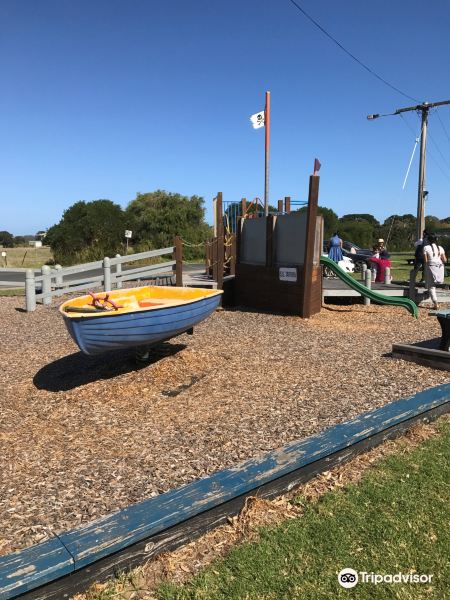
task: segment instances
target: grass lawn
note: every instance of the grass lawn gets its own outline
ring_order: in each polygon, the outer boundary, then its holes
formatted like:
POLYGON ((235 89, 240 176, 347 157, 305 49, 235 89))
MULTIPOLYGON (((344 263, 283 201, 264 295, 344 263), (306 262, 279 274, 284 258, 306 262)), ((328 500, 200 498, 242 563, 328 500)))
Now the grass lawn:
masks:
POLYGON ((49 247, 36 248, 30 247, 3 248, 2 251, 7 252, 6 263, 4 258, 0 257, 0 267, 17 268, 39 268, 53 258, 51 251, 49 247))
MULTIPOLYGON (((391 274, 394 282, 409 282, 410 272, 413 267, 407 263, 407 259, 414 258, 414 252, 409 253, 394 253, 390 255, 390 260, 392 265, 391 270, 391 274)), ((361 273, 352 273, 354 278, 359 281, 361 280, 361 273)), ((448 275, 444 280, 445 283, 450 284, 450 278, 448 275)), ((418 273, 416 279, 418 283, 420 280, 420 273, 418 273)))
POLYGON ((235 548, 226 559, 215 563, 182 587, 164 583, 154 595, 163 600, 186 599, 266 599, 307 599, 316 600, 340 598, 397 599, 446 598, 450 587, 450 568, 448 559, 450 544, 450 477, 449 472, 450 450, 450 421, 443 418, 438 427, 440 435, 433 437, 411 452, 399 453, 381 462, 364 476, 359 484, 326 494, 317 504, 306 503, 303 516, 276 527, 261 529, 260 541, 235 548), (359 583, 354 589, 344 589, 338 583, 336 574, 344 568, 352 568, 359 572, 386 574, 409 573, 433 575, 431 583, 403 583, 389 584, 359 583))

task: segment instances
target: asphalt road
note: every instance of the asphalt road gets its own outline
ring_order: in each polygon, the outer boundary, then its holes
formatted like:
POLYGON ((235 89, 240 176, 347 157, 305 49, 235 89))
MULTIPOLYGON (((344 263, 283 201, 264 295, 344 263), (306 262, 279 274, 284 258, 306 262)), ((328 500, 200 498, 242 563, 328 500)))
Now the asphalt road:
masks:
MULTIPOLYGON (((25 279, 25 272, 19 274, 4 272, 0 269, 0 281, 8 283, 0 285, 0 288, 12 288, 16 286, 23 287, 25 279)), ((64 277, 66 281, 71 281, 79 279, 83 276, 87 279, 103 274, 101 268, 86 271, 82 274, 78 273, 64 277)), ((203 268, 205 264, 201 263, 191 264, 193 263, 185 263, 183 266, 183 273, 189 273, 203 268)), ((135 264, 133 267, 128 267, 128 269, 136 268, 135 264)), ((123 271, 127 271, 127 267, 123 267, 123 271)))

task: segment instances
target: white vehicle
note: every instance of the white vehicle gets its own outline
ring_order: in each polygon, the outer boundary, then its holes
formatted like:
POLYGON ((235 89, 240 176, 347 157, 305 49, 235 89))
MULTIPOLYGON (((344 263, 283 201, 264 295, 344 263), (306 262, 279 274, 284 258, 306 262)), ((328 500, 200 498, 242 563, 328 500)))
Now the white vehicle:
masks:
MULTIPOLYGON (((355 264, 348 256, 343 256, 343 259, 337 263, 339 267, 343 270, 348 273, 353 273, 355 270, 355 264)), ((324 267, 324 273, 325 277, 335 277, 335 275, 328 267, 324 267)), ((323 253, 323 255, 328 257, 328 253, 323 253)))

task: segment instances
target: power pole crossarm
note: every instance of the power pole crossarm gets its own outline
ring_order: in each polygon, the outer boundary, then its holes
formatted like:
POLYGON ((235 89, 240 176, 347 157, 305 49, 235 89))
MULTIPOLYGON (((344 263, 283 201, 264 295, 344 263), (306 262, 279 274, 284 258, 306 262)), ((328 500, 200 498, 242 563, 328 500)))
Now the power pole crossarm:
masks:
POLYGON ((366 116, 369 120, 373 120, 383 116, 388 116, 397 115, 405 112, 414 111, 421 112, 422 123, 420 141, 420 152, 419 175, 418 190, 417 213, 417 239, 421 239, 425 225, 425 220, 424 199, 425 195, 424 191, 426 167, 426 147, 428 123, 428 117, 429 109, 450 104, 450 100, 430 103, 426 102, 414 106, 397 109, 395 112, 387 114, 374 114, 366 116))

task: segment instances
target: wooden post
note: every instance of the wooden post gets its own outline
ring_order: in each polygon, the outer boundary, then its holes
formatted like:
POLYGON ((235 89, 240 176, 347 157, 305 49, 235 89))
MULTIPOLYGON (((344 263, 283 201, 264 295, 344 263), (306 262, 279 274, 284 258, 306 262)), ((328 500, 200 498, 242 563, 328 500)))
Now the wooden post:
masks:
POLYGON ((277 212, 281 214, 282 212, 283 214, 283 200, 278 200, 277 212))
MULTIPOLYGON (((309 318, 312 313, 312 302, 311 304, 313 266, 315 242, 316 227, 318 200, 319 184, 320 178, 316 175, 310 176, 307 215, 306 232, 304 262, 302 271, 301 308, 300 316, 304 318, 309 318)), ((289 207, 290 205, 290 197, 289 199, 289 207)))
POLYGON ((276 217, 273 215, 269 215, 266 219, 266 267, 272 267, 274 262, 273 257, 274 259, 274 233, 275 221, 276 217))
POLYGON ((236 265, 239 264, 240 260, 241 247, 242 241, 242 231, 244 220, 244 218, 240 217, 242 218, 238 218, 237 222, 236 241, 236 265))
POLYGON ((217 229, 216 252, 216 277, 213 277, 217 284, 217 289, 223 289, 224 263, 224 253, 225 249, 224 244, 224 234, 223 211, 223 199, 222 192, 218 192, 216 205, 217 217, 217 229))
POLYGON ((284 204, 285 208, 284 211, 286 214, 290 214, 291 210, 291 198, 288 196, 287 195, 284 199, 284 204))
POLYGON ((183 252, 182 241, 180 236, 175 236, 174 241, 174 246, 175 248, 173 261, 174 259, 176 262, 175 268, 176 284, 177 287, 183 287, 183 274, 182 270, 183 262, 183 252))
MULTIPOLYGON (((365 273, 365 286, 369 289, 371 289, 372 277, 372 273, 371 269, 367 269, 365 273)), ((364 305, 369 306, 370 304, 370 300, 368 297, 364 296, 364 305)))
POLYGON ((109 257, 105 257, 103 261, 103 271, 104 287, 104 291, 106 292, 110 292, 111 290, 111 266, 109 257))
POLYGON ((224 265, 224 237, 218 237, 217 240, 217 287, 219 290, 223 289, 224 265))
POLYGON ((391 284, 391 274, 390 269, 391 268, 387 267, 385 269, 384 279, 384 283, 387 284, 391 284))
POLYGON ((41 269, 42 277, 42 292, 43 296, 42 300, 44 305, 50 305, 52 300, 51 289, 51 268, 47 265, 43 265, 41 269))
POLYGON ((244 218, 246 214, 247 210, 247 202, 246 198, 242 198, 241 201, 241 214, 242 218, 244 218))
POLYGON ((415 269, 410 270, 409 286, 408 297, 415 302, 416 302, 417 298, 416 297, 416 276, 417 274, 415 269))
POLYGON ((36 308, 35 279, 34 272, 31 268, 26 270, 25 285, 26 307, 26 312, 33 312, 36 308))
MULTIPOLYGON (((116 288, 121 290, 122 286, 122 278, 121 280, 122 272, 122 265, 119 261, 116 265, 116 270, 115 274, 116 282, 116 288)), ((116 258, 121 258, 121 254, 116 254, 116 258)))
POLYGON ((230 275, 235 275, 236 270, 237 252, 237 235, 232 233, 231 238, 231 248, 230 269, 230 275))
POLYGON ((269 170, 270 148, 270 92, 266 90, 265 115, 264 123, 265 133, 265 177, 264 200, 264 213, 267 218, 269 211, 269 170))

